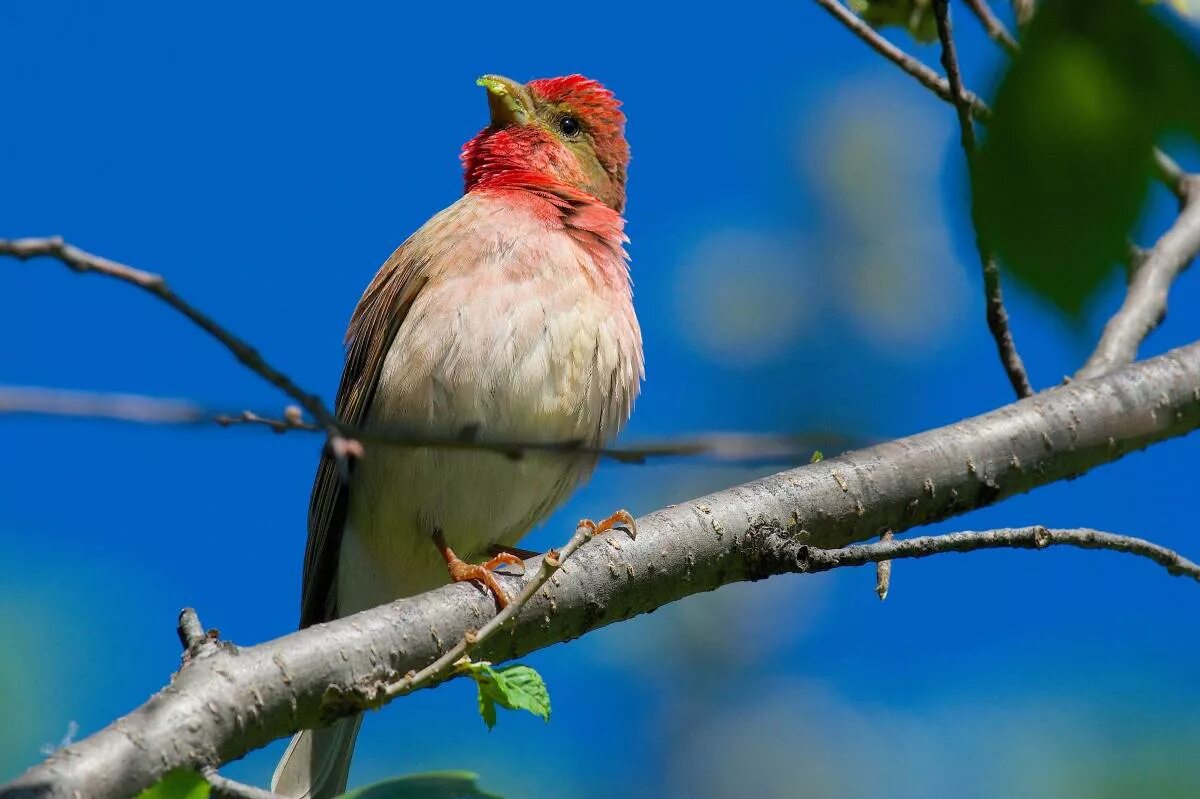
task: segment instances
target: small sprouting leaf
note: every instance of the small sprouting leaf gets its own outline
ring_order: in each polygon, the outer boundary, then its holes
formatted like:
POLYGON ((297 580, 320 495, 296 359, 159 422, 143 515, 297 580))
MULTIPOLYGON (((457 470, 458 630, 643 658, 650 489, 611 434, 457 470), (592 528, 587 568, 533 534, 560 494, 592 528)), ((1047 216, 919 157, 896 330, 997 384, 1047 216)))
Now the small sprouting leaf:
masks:
POLYGON ((550 715, 550 699, 544 680, 536 670, 520 664, 496 667, 485 661, 463 661, 458 664, 458 670, 470 676, 477 683, 479 712, 490 731, 497 722, 496 704, 512 710, 525 710, 548 722, 550 715))
POLYGON ((1177 34, 1138 0, 1044 0, 1025 33, 1021 51, 998 87, 990 123, 972 175, 975 219, 1008 270, 1025 285, 1073 317, 1078 317, 1087 300, 1122 260, 1151 183, 1153 144, 1165 133, 1179 129, 1195 131, 1200 92, 1200 62, 1177 34))
POLYGON ((824 460, 823 454, 821 450, 814 450, 810 459, 810 463, 816 463, 820 462, 824 460))
POLYGON ((502 799, 497 795, 480 789, 477 783, 479 778, 477 774, 463 771, 447 771, 416 774, 387 780, 353 790, 341 795, 336 799, 502 799))
POLYGON ((849 7, 867 23, 876 28, 891 26, 904 27, 918 42, 927 43, 937 39, 936 17, 934 17, 931 0, 850 0, 849 7))
POLYGON ((136 799, 207 799, 210 793, 210 786, 204 778, 196 772, 188 769, 176 769, 167 773, 158 783, 144 790, 137 795, 136 799))

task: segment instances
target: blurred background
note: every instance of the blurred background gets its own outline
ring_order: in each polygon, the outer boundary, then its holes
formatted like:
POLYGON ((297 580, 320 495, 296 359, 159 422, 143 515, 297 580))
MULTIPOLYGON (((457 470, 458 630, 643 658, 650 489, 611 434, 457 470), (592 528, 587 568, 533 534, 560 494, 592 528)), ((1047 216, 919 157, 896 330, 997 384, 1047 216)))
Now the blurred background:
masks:
MULTIPOLYGON (((0 237, 59 234, 88 250, 166 274, 176 289, 331 401, 341 369, 341 336, 354 303, 379 264, 416 227, 461 194, 458 147, 487 122, 479 74, 496 71, 522 80, 579 71, 607 83, 624 102, 633 154, 628 214, 635 296, 646 339, 647 382, 624 440, 715 430, 836 432, 870 439, 900 436, 976 414, 1013 400, 986 328, 954 111, 879 58, 808 1, 669 12, 653 2, 389 5, 96 3, 1 3, 0 237)), ((552 721, 506 712, 490 734, 476 714, 472 685, 460 681, 412 696, 368 717, 355 760, 354 782, 435 768, 478 771, 482 786, 511 799, 625 797, 1194 796, 1200 777, 1199 589, 1143 561, 1102 552, 980 552, 894 565, 891 596, 880 604, 869 568, 726 587, 529 657, 551 686, 552 721)), ((254 644, 294 629, 316 437, 251 429, 169 429, 50 419, 0 418, 0 781, 14 776, 68 736, 84 736, 138 705, 177 668, 176 612, 188 604, 232 642, 254 644)), ((122 284, 72 274, 54 262, 0 261, 0 382, 193 398, 218 407, 280 409, 288 402, 162 305, 122 284)), ((956 521, 942 529, 1032 524, 1096 527, 1149 538, 1197 557, 1195 471, 1199 440, 1193 435, 956 521)), ((525 544, 541 549, 563 542, 577 519, 627 506, 637 514, 769 471, 688 461, 639 466, 608 465, 525 544)), ((1006 289, 1017 342, 1038 388, 1054 384, 1081 365, 1124 289, 1118 271, 1078 325, 1010 282, 1006 289)), ((1200 337, 1200 275, 1194 269, 1174 286, 1170 318, 1142 350, 1151 355, 1200 337)), ((968 85, 986 94, 1004 58, 957 3, 957 35, 968 85)), ((227 775, 264 784, 283 741, 227 767, 227 775)), ((1174 201, 1157 188, 1139 238, 1149 244, 1173 217, 1174 201)), ((895 40, 932 64, 938 52, 898 32, 895 40)), ((1176 151, 1186 166, 1200 167, 1195 151, 1176 151)))

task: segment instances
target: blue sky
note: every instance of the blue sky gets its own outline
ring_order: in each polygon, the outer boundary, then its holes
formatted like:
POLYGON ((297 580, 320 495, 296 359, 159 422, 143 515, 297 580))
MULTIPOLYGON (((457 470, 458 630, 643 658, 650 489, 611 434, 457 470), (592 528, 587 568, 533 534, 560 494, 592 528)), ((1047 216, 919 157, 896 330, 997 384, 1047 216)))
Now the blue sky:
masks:
MULTIPOLYGON (((880 61, 808 1, 673 12, 653 3, 462 5, 173 4, 127 3, 117 7, 50 1, 0 7, 5 110, 0 122, 0 236, 60 234, 86 249, 165 274, 179 292, 247 339, 299 382, 332 399, 341 365, 340 340, 351 308, 381 260, 419 224, 461 194, 458 147, 487 121, 477 75, 495 71, 521 79, 580 71, 607 83, 625 103, 633 152, 628 213, 636 301, 646 340, 647 382, 625 439, 711 430, 836 431, 874 438, 904 435, 984 411, 1012 399, 986 330, 953 111, 880 61)), ((879 604, 867 569, 732 587, 530 657, 552 687, 552 722, 506 714, 491 734, 474 715, 470 686, 453 684, 408 698, 368 718, 356 766, 358 780, 434 768, 470 768, 504 796, 789 796, 800 783, 819 796, 1090 795, 1131 773, 1184 766, 1171 758, 1200 742, 1195 671, 1200 590, 1139 561, 1099 552, 989 553, 896 564, 892 597, 879 604)), ((178 664, 174 616, 186 604, 233 641, 250 645, 294 628, 307 499, 319 441, 249 429, 153 429, 94 422, 0 418, 8 455, 0 469, 0 676, 0 778, 15 775, 77 723, 84 735, 140 703, 178 664)), ((132 289, 41 262, 0 262, 0 382, 195 398, 221 407, 279 409, 287 402, 199 332, 132 289)), ((1198 452, 1192 436, 954 522, 956 529, 1022 524, 1085 525, 1143 536, 1197 555, 1191 474, 1198 452)), ((627 506, 638 513, 756 476, 742 467, 671 463, 640 467, 609 465, 526 543, 542 549, 565 540, 575 519, 627 506)), ((1052 385, 1081 364, 1121 291, 1117 272, 1080 327, 1014 286, 1007 287, 1016 338, 1037 386, 1052 385)), ((1147 342, 1147 355, 1200 338, 1200 277, 1193 270, 1174 287, 1169 322, 1147 342)), ((968 83, 986 92, 1001 58, 967 17, 958 22, 968 83)), ((279 744, 228 768, 235 777, 265 780, 279 744)), ((1144 219, 1144 244, 1170 220, 1172 202, 1160 191, 1144 219)), ((932 64, 937 52, 896 37, 932 64)))

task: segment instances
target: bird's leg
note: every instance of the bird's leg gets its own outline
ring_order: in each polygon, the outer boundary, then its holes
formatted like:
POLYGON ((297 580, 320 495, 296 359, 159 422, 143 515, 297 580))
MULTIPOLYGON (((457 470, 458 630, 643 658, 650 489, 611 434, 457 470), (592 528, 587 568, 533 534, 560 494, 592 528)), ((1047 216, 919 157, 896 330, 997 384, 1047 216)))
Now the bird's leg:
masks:
POLYGON ((523 565, 521 559, 511 553, 501 553, 482 564, 471 564, 460 559, 448 545, 441 530, 435 530, 433 540, 446 562, 448 571, 452 582, 460 582, 472 580, 479 582, 492 594, 498 608, 502 609, 510 603, 506 593, 492 572, 501 565, 523 565))
POLYGON ((633 517, 627 510, 621 509, 599 522, 588 519, 584 519, 579 522, 579 526, 588 528, 594 536, 611 530, 617 527, 624 527, 632 539, 636 538, 636 525, 633 517))

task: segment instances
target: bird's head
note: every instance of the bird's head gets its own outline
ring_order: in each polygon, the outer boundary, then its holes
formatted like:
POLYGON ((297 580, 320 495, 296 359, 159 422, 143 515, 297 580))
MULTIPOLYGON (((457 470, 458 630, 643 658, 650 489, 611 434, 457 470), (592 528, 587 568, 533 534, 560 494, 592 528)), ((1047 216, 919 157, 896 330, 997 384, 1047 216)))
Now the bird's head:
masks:
POLYGON ((467 190, 492 187, 521 187, 546 191, 563 187, 585 193, 619 212, 623 209, 629 150, 624 134, 624 116, 613 93, 597 82, 579 75, 533 80, 524 85, 499 75, 485 75, 477 83, 486 89, 491 113, 491 123, 465 145, 462 154, 467 190))

